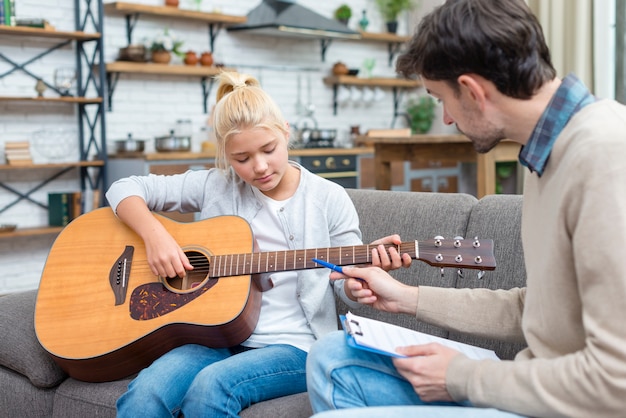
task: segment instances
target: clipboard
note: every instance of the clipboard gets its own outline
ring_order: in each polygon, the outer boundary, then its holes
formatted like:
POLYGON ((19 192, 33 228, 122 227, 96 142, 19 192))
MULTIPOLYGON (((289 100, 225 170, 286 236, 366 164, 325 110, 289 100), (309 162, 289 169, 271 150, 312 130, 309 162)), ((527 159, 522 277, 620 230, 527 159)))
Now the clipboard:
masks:
POLYGON ((358 316, 349 312, 345 315, 340 315, 340 321, 345 332, 347 344, 354 348, 387 356, 402 358, 408 357, 398 353, 394 349, 403 346, 427 344, 433 342, 455 349, 472 359, 479 360, 487 359, 500 360, 493 350, 483 348, 439 337, 380 321, 369 318, 358 316))

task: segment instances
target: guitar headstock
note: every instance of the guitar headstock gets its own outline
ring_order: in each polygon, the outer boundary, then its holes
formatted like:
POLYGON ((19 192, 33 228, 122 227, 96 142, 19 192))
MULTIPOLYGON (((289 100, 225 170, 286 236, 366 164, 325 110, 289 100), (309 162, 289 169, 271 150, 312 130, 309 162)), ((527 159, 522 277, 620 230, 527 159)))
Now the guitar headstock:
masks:
POLYGON ((493 249, 494 242, 490 239, 465 239, 461 238, 445 239, 442 237, 436 237, 431 240, 420 241, 418 249, 419 253, 417 259, 421 260, 433 266, 440 267, 451 267, 484 270, 495 270, 496 264, 493 249))

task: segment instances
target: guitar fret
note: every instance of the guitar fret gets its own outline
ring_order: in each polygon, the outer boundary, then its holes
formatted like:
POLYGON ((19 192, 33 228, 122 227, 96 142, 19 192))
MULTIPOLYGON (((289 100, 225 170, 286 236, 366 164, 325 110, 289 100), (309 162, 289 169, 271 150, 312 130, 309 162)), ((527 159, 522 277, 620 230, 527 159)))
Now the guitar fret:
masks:
POLYGON ((238 253, 237 255, 237 260, 236 271, 236 275, 239 275, 239 259, 240 255, 238 253))

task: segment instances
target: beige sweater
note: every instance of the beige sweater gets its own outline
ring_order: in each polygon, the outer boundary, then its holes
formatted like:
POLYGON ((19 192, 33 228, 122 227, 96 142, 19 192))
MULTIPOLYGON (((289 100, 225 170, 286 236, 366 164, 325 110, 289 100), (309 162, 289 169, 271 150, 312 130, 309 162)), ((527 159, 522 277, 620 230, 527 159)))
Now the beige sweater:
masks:
POLYGON ((518 353, 514 361, 475 361, 462 356, 456 356, 447 372, 447 388, 456 401, 469 400, 476 406, 489 406, 529 416, 548 417, 626 417, 626 108, 612 101, 600 101, 584 108, 573 117, 558 138, 543 176, 529 174, 526 179, 522 220, 522 236, 527 274, 527 288, 500 291, 420 287, 417 318, 446 328, 509 340, 524 340, 529 347, 518 353))

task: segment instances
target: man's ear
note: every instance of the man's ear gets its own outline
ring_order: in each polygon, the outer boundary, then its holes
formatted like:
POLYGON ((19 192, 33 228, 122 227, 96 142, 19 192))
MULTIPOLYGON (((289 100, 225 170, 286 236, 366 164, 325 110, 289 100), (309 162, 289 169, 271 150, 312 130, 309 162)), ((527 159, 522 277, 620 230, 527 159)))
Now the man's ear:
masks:
POLYGON ((485 110, 486 103, 487 97, 487 92, 484 83, 484 79, 471 74, 464 74, 458 77, 457 81, 462 91, 465 90, 465 92, 470 99, 474 101, 480 110, 485 110))

